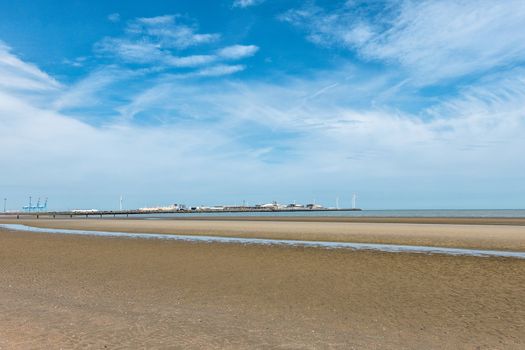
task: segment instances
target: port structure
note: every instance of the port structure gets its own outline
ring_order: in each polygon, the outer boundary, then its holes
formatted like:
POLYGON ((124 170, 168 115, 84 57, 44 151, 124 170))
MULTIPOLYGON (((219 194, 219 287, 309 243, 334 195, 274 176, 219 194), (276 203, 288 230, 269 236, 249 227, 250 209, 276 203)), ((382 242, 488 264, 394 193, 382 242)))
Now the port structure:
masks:
POLYGON ((39 197, 37 202, 36 205, 32 205, 32 198, 30 195, 28 205, 24 206, 23 205, 22 211, 27 212, 46 212, 47 208, 48 198, 45 198, 44 204, 41 205, 41 198, 39 197))

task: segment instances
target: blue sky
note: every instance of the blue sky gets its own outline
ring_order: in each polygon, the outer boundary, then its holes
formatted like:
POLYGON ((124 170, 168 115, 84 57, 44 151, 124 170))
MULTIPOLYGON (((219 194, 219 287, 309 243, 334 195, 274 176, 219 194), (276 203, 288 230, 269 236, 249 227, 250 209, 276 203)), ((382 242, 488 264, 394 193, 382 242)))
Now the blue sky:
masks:
POLYGON ((333 205, 338 196, 342 205, 350 205, 351 194, 357 191, 363 208, 525 208, 525 34, 525 3, 521 1, 367 1, 226 0, 222 1, 21 1, 0 3, 0 196, 8 198, 8 207, 18 209, 29 197, 50 197, 50 208, 114 208, 123 193, 126 207, 174 203, 198 204, 312 201, 333 205))

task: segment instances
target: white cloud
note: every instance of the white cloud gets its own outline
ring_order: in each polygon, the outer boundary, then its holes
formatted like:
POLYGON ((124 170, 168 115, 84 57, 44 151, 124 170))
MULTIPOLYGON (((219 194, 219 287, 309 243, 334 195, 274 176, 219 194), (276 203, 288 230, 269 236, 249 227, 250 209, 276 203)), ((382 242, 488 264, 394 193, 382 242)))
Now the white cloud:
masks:
POLYGON ((234 0, 233 3, 233 7, 237 7, 244 8, 252 6, 258 5, 264 2, 264 0, 234 0))
MULTIPOLYGON (((312 80, 291 79, 277 84, 255 82, 189 85, 175 80, 148 90, 136 97, 131 109, 135 114, 166 105, 177 124, 179 118, 197 120, 203 119, 220 130, 226 128, 239 136, 255 132, 270 133, 274 132, 296 135, 292 137, 277 138, 270 143, 253 149, 252 140, 241 147, 265 157, 284 156, 270 152, 256 152, 261 149, 289 149, 293 156, 284 152, 286 162, 307 172, 340 174, 349 171, 357 178, 369 176, 392 176, 396 177, 420 175, 434 177, 453 175, 465 179, 469 176, 500 176, 525 170, 525 165, 512 160, 516 150, 525 147, 525 140, 518 135, 525 130, 525 110, 520 104, 525 94, 525 75, 520 70, 509 72, 508 77, 465 92, 455 99, 444 101, 426 112, 431 118, 423 119, 417 116, 390 109, 373 109, 359 110, 345 106, 344 102, 363 84, 360 80, 337 80, 338 73, 322 74, 312 80), (484 170, 488 163, 492 167, 488 170, 484 170)), ((382 91, 387 85, 378 83, 370 85, 370 92, 363 92, 373 97, 376 91, 382 91)))
MULTIPOLYGON (((525 112, 522 101, 525 97, 525 72, 520 69, 509 70, 507 74, 488 77, 478 85, 465 88, 457 97, 445 99, 425 112, 426 118, 386 107, 359 109, 352 105, 354 101, 377 98, 384 90, 394 90, 399 81, 343 67, 337 71, 323 72, 304 78, 282 78, 269 82, 200 79, 198 84, 189 79, 143 79, 142 85, 120 91, 122 102, 117 109, 122 115, 121 119, 109 120, 101 127, 94 127, 56 110, 57 106, 74 107, 96 102, 98 96, 113 90, 111 79, 96 73, 73 86, 65 87, 60 99, 49 98, 47 106, 7 89, 0 89, 0 149, 9 149, 17 152, 0 152, 0 186, 25 186, 24 191, 38 190, 52 196, 52 201, 63 191, 62 205, 104 206, 113 195, 116 199, 120 193, 135 194, 138 199, 129 206, 141 206, 148 195, 186 203, 205 202, 220 198, 226 201, 245 196, 258 200, 290 200, 290 195, 299 200, 308 200, 318 192, 317 199, 326 202, 326 196, 339 195, 342 189, 357 189, 380 198, 402 192, 406 199, 416 195, 418 185, 426 195, 433 187, 446 186, 447 193, 464 191, 469 185, 473 194, 483 191, 510 193, 500 206, 519 202, 525 193, 515 184, 521 184, 525 166, 519 155, 519 150, 525 149, 525 112), (148 118, 162 119, 162 123, 148 123, 148 118), (484 188, 485 179, 492 184, 492 188, 484 188), (98 202, 89 195, 101 198, 98 202)), ((16 62, 0 72, 0 81, 18 71, 54 85, 54 80, 35 67, 4 51, 2 61, 16 62)), ((195 75, 231 74, 243 69, 242 65, 214 65, 190 72, 195 75)), ((25 85, 25 89, 55 94, 38 86, 25 85)))
MULTIPOLYGON (((16 203, 17 196, 20 204, 21 196, 41 191, 50 196, 50 204, 56 208, 76 206, 107 206, 108 197, 115 191, 129 194, 138 191, 146 197, 152 193, 162 197, 166 190, 158 183, 171 183, 176 176, 177 184, 172 190, 178 192, 177 200, 182 196, 190 197, 189 184, 199 178, 204 179, 209 175, 199 170, 206 168, 225 184, 229 183, 226 176, 227 169, 222 162, 232 164, 228 159, 235 160, 238 149, 228 136, 228 132, 215 130, 208 125, 179 127, 171 125, 145 127, 135 126, 119 121, 105 123, 103 127, 93 127, 54 110, 47 106, 33 104, 30 100, 13 92, 0 90, 0 148, 8 151, 0 152, 0 162, 2 169, 0 176, 0 187, 3 195, 8 195, 11 203, 16 203), (89 201, 92 195, 98 196, 100 200, 89 201), (23 193, 18 192, 23 184, 23 193), (137 169, 137 161, 141 164, 137 169)), ((63 106, 84 106, 82 99, 92 99, 92 93, 110 85, 103 79, 107 71, 94 74, 88 79, 65 91, 60 102, 63 106)), ((234 161, 240 170, 249 166, 244 158, 243 162, 234 161)), ((174 200, 171 193, 165 196, 168 203, 174 200)), ((37 76, 42 76, 42 72, 32 65, 37 76)), ((0 71, 0 81, 6 76, 0 71)), ((207 180, 201 180, 204 186, 207 180)))
POLYGON ((218 56, 227 59, 240 59, 253 56, 260 49, 254 45, 233 45, 221 49, 217 52, 218 56))

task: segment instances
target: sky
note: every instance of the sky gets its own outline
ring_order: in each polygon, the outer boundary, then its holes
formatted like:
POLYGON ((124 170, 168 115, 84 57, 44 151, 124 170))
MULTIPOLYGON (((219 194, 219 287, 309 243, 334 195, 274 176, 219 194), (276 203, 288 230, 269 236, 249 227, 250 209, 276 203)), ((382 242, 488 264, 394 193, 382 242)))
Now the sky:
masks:
POLYGON ((181 203, 199 205, 281 202, 318 203, 333 207, 337 196, 341 206, 350 207, 352 193, 358 193, 358 206, 367 209, 476 209, 525 208, 525 2, 521 0, 363 1, 228 0, 128 1, 0 0, 0 198, 7 198, 8 210, 20 209, 29 198, 49 197, 49 209, 118 208, 121 194, 125 208, 181 203))

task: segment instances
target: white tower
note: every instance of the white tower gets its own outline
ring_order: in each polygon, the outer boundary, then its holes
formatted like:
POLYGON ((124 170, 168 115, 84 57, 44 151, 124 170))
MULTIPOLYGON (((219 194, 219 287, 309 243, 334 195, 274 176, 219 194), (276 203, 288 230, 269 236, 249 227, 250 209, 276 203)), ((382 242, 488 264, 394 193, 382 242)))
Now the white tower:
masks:
POLYGON ((339 209, 339 197, 336 197, 336 209, 339 209))
POLYGON ((121 194, 120 199, 119 206, 121 212, 123 209, 122 203, 123 201, 123 197, 121 194))
POLYGON ((352 209, 356 209, 356 205, 357 195, 356 193, 353 193, 352 198, 352 209))

